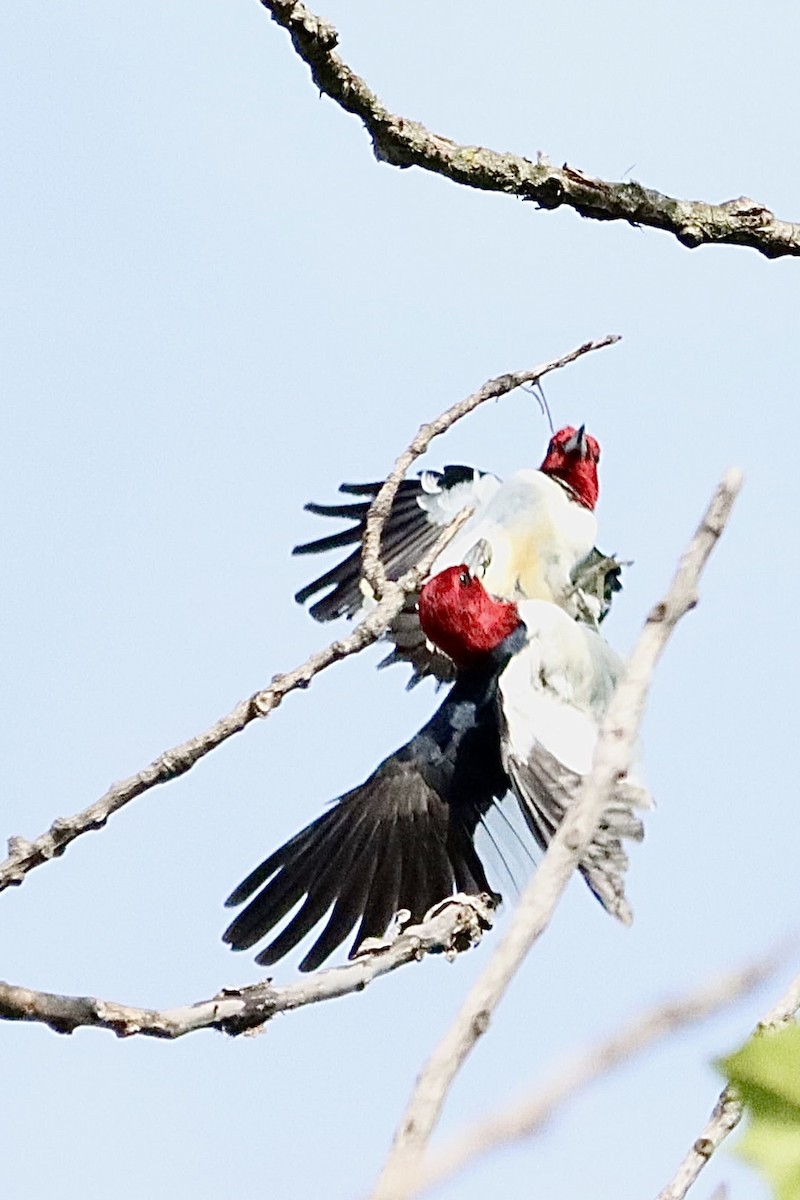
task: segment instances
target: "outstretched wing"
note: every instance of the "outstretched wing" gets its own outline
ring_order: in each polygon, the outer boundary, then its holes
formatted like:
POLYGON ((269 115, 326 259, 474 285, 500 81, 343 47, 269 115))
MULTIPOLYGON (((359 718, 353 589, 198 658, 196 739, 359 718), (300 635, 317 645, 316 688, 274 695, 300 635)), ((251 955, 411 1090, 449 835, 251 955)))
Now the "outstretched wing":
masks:
MULTIPOLYGON (((381 545, 383 563, 389 579, 396 579, 414 566, 435 543, 442 530, 462 508, 482 505, 501 484, 495 476, 465 466, 446 466, 443 472, 425 471, 417 480, 402 480, 383 530, 381 545)), ((362 543, 367 513, 382 483, 366 484, 342 484, 339 490, 350 495, 368 497, 364 501, 335 505, 306 504, 306 510, 321 516, 350 519, 356 522, 345 530, 295 547, 293 553, 297 555, 313 554, 352 546, 356 548, 333 567, 296 593, 297 602, 303 604, 326 589, 331 589, 309 607, 315 620, 327 621, 343 615, 353 616, 363 604, 364 596, 360 589, 362 543)))
MULTIPOLYGON (((622 839, 640 841, 644 838, 644 825, 632 808, 649 806, 646 793, 635 785, 625 782, 618 785, 598 827, 578 866, 589 888, 607 911, 626 924, 631 924, 632 914, 624 891, 624 876, 628 866, 628 858, 622 839)), ((505 763, 512 787, 528 827, 541 849, 546 850, 570 806, 574 804, 583 776, 569 770, 539 743, 534 751, 524 761, 509 753, 505 763)))
MULTIPOLYGON (((396 579, 415 564, 433 546, 442 529, 465 507, 473 508, 475 515, 458 536, 458 546, 448 548, 444 557, 450 563, 453 553, 471 544, 473 537, 480 537, 482 512, 501 488, 501 481, 496 476, 467 467, 450 465, 441 472, 423 472, 418 480, 406 480, 401 483, 383 531, 382 544, 383 561, 390 578, 396 579)), ((302 604, 323 593, 310 607, 311 615, 322 621, 355 614, 366 600, 361 589, 362 542, 367 512, 381 485, 377 483, 341 486, 341 491, 368 499, 336 505, 307 504, 307 510, 323 516, 351 519, 354 523, 342 531, 295 547, 294 553, 304 555, 354 547, 348 556, 300 590, 294 598, 302 604)), ((409 687, 430 673, 440 681, 451 682, 455 675, 452 662, 427 641, 420 627, 416 609, 417 595, 411 595, 385 637, 394 645, 380 666, 406 661, 414 668, 409 687)), ((605 618, 614 592, 620 590, 621 563, 595 549, 573 570, 570 604, 578 618, 596 627, 605 618)))
MULTIPOLYGON (((556 606, 535 601, 520 604, 520 613, 528 628, 529 643, 510 663, 500 679, 499 694, 504 765, 526 823, 541 849, 546 849, 569 808, 574 804, 583 778, 591 768, 599 726, 622 671, 621 659, 591 628, 572 621, 556 606)), ((632 781, 622 780, 617 785, 592 840, 578 866, 588 886, 604 907, 626 924, 633 918, 623 888, 628 861, 623 841, 643 839, 643 823, 634 810, 653 806, 648 793, 632 781)))
POLYGON ((269 933, 302 900, 301 906, 255 961, 270 966, 286 954, 327 915, 327 921, 299 968, 304 971, 316 969, 359 924, 350 955, 366 936, 381 937, 395 912, 407 908, 413 921, 419 921, 431 907, 456 891, 493 894, 472 838, 484 814, 508 789, 501 763, 495 703, 482 694, 465 699, 458 683, 426 727, 400 750, 385 760, 366 782, 338 799, 334 806, 263 861, 227 899, 231 907, 250 901, 222 936, 236 950, 248 949, 269 933))
POLYGON ((224 940, 237 950, 250 947, 267 934, 304 897, 303 904, 282 932, 257 956, 256 962, 268 966, 280 960, 330 911, 327 922, 300 966, 302 971, 313 970, 328 957, 360 921, 352 950, 367 936, 381 937, 395 912, 407 908, 415 922, 453 890, 479 892, 490 890, 467 828, 452 820, 449 805, 411 765, 389 760, 367 783, 342 797, 332 808, 270 856, 233 892, 227 904, 237 906, 261 889, 225 932, 224 940))

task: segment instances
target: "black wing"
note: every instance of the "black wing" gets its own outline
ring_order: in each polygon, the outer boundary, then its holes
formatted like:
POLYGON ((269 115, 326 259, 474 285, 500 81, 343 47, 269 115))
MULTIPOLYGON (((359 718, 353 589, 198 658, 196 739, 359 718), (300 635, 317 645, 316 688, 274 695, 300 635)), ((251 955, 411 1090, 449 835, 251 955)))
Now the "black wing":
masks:
MULTIPOLYGON (((445 467, 443 472, 424 471, 418 480, 402 480, 383 530, 381 545, 383 563, 389 579, 396 579, 413 567, 435 543, 443 528, 464 504, 469 504, 470 486, 487 474, 466 466, 452 465, 445 467), (457 507, 453 505, 454 489, 459 489, 457 507), (426 498, 426 508, 420 507, 420 498, 426 498)), ((295 599, 302 604, 326 589, 331 589, 310 606, 310 613, 318 621, 328 621, 344 615, 351 616, 361 607, 364 599, 359 587, 361 574, 361 548, 367 512, 383 483, 343 484, 339 490, 350 495, 368 497, 364 501, 335 505, 306 504, 305 509, 317 515, 349 519, 356 522, 345 530, 295 547, 293 553, 297 555, 315 554, 351 546, 356 547, 347 557, 296 593, 295 599)))
MULTIPOLYGON (((389 577, 395 579, 416 564, 433 545, 441 530, 464 505, 478 509, 487 500, 487 486, 501 487, 498 477, 462 465, 448 465, 443 472, 423 472, 419 479, 402 481, 382 533, 382 557, 389 577)), ((360 588, 363 538, 367 512, 382 483, 342 484, 340 490, 350 495, 368 497, 363 501, 333 505, 306 504, 307 510, 319 515, 353 520, 353 525, 339 532, 295 547, 293 554, 308 555, 354 546, 349 555, 296 593, 295 599, 302 605, 320 593, 325 593, 310 606, 310 614, 320 622, 356 614, 365 600, 360 588)), ((431 673, 439 682, 451 682, 456 675, 451 660, 428 643, 419 625, 416 608, 417 596, 411 594, 385 637, 394 645, 381 667, 402 661, 411 664, 413 671, 409 688, 431 673)), ((594 548, 573 574, 579 619, 596 626, 607 616, 614 593, 621 590, 622 563, 594 548)))
POLYGON ((288 952, 328 913, 328 920, 300 967, 303 972, 317 968, 360 923, 350 955, 366 936, 381 937, 396 910, 409 909, 412 921, 420 921, 431 907, 455 891, 493 894, 472 838, 484 814, 507 790, 508 782, 500 761, 498 718, 494 702, 496 675, 467 685, 457 683, 430 722, 404 747, 384 761, 365 783, 344 795, 327 811, 260 864, 228 898, 228 906, 250 901, 222 936, 236 950, 248 949, 273 929, 301 899, 303 903, 285 927, 256 958, 257 963, 270 966, 288 952))

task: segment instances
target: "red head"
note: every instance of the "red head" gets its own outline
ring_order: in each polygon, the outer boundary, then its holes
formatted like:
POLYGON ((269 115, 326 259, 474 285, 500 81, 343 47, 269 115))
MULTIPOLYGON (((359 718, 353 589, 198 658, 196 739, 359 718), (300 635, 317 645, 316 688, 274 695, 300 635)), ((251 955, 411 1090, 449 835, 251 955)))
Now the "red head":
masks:
POLYGON ((421 626, 427 637, 454 660, 457 666, 468 666, 473 660, 494 649, 521 624, 515 604, 495 600, 488 594, 480 581, 471 574, 465 565, 446 568, 427 582, 420 593, 418 607, 421 626))
POLYGON ((584 425, 577 429, 569 425, 553 434, 540 470, 562 481, 572 490, 577 501, 590 510, 595 508, 599 492, 597 465, 600 455, 600 448, 596 439, 585 432, 584 425))

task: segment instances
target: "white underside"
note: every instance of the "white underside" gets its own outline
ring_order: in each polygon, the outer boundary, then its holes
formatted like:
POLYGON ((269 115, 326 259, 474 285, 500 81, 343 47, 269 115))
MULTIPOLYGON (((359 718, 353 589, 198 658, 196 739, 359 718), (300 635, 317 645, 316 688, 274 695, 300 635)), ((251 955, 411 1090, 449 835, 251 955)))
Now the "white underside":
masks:
POLYGON ((518 609, 528 631, 527 645, 509 662, 500 679, 500 702, 505 731, 504 745, 506 755, 524 763, 535 760, 540 749, 560 763, 568 774, 586 775, 591 768, 599 729, 624 666, 620 658, 598 633, 589 627, 574 621, 562 610, 552 604, 534 600, 521 603, 518 609))
POLYGON ((572 571, 590 552, 594 545, 597 525, 594 514, 574 500, 560 484, 540 471, 530 469, 518 472, 502 485, 493 477, 486 477, 470 484, 462 484, 439 496, 423 496, 418 501, 436 524, 446 524, 466 505, 478 510, 435 562, 430 575, 465 561, 479 539, 488 545, 490 559, 483 576, 484 585, 491 594, 508 599, 540 598, 568 604, 572 571))

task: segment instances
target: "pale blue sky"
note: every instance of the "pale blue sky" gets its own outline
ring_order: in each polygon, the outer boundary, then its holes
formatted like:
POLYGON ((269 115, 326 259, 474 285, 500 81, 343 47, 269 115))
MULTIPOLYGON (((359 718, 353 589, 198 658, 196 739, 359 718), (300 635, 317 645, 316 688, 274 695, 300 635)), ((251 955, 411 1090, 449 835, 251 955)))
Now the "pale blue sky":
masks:
MULTIPOLYGON (((726 465, 742 465, 748 485, 702 587, 702 606, 684 622, 660 668, 645 726, 646 774, 659 803, 629 874, 635 927, 619 929, 576 882, 453 1091, 442 1125, 451 1130, 531 1085, 548 1065, 606 1032, 638 1008, 755 953, 797 921, 797 797, 792 745, 797 672, 796 423, 798 265, 730 247, 686 251, 663 233, 594 223, 375 163, 360 125, 314 91, 305 68, 256 2, 28 3, 0 12, 2 139, 0 343, 6 401, 2 445, 2 833, 32 836, 217 717, 328 639, 291 600, 310 568, 288 550, 319 531, 301 503, 329 500, 338 481, 379 477, 423 421, 501 371, 531 366, 608 331, 625 341, 561 373, 546 389, 557 424, 585 422, 602 443, 601 545, 636 560, 607 633, 626 650, 726 465)), ((8 1196, 73 1200, 360 1196, 374 1177, 417 1071, 497 939, 451 966, 437 960, 398 973, 363 995, 277 1019, 260 1038, 230 1041, 209 1031, 171 1045, 86 1030, 64 1039, 41 1027, 2 1025, 4 1183, 8 1196)), ((338 1, 323 8, 340 29, 342 54, 392 107, 450 137, 568 162, 606 178, 631 177, 674 194, 721 201, 746 193, 788 218, 799 218, 797 6, 766 2, 750 20, 721 3, 595 4, 360 3, 338 1)), ((258 859, 364 776, 431 713, 433 692, 403 693, 404 670, 374 673, 378 650, 333 670, 169 787, 149 793, 1 899, 0 977, 35 987, 166 1007, 260 978, 258 967, 222 946, 223 898, 258 859)), ((768 991, 587 1093, 538 1142, 497 1155, 438 1196, 637 1200, 656 1195, 699 1130, 719 1087, 709 1061, 734 1047, 772 997, 768 991)), ((434 447, 429 464, 464 460, 503 473, 538 461, 548 433, 533 401, 521 393, 477 413, 434 447)), ((730 1178, 734 1197, 762 1198, 756 1177, 721 1153, 695 1194, 730 1178)), ((293 979, 297 955, 274 970, 278 982, 293 979)))

